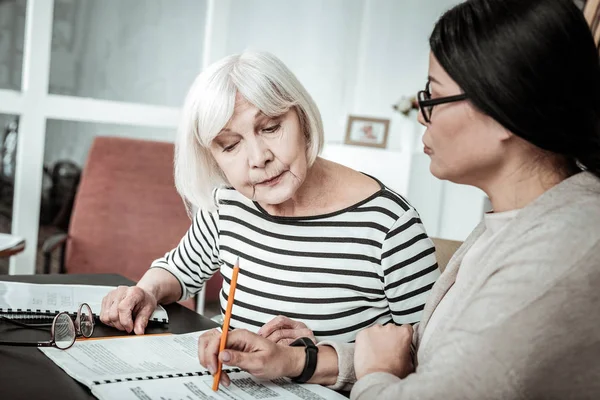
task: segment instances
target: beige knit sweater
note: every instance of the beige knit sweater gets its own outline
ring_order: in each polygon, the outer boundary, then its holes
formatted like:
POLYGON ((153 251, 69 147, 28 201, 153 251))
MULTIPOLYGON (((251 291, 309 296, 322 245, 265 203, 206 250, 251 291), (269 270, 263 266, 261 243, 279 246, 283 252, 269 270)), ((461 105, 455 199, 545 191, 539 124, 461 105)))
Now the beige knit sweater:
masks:
MULTIPOLYGON (((436 306, 454 282, 463 257, 485 228, 478 226, 457 252, 435 285, 415 334, 414 343, 417 347, 418 366, 415 372, 404 379, 385 373, 374 373, 364 377, 354 385, 350 398, 358 400, 415 399, 600 399, 600 180, 590 173, 582 172, 560 183, 526 207, 503 229, 487 252, 482 255, 478 272, 470 276, 451 313, 442 316, 425 349, 419 349, 419 341, 436 306)), ((352 345, 323 342, 334 347, 338 353, 340 374, 335 389, 349 388, 354 381, 352 345)))

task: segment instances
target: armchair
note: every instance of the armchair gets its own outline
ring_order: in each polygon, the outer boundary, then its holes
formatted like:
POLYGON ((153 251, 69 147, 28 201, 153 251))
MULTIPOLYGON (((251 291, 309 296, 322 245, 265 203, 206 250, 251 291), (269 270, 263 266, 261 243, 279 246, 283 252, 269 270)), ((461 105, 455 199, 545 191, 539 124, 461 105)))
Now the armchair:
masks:
MULTIPOLYGON (((42 248, 45 261, 44 272, 75 273, 118 273, 134 281, 139 280, 154 259, 159 257, 177 245, 191 223, 181 199, 174 187, 173 170, 173 144, 167 143, 111 137, 97 137, 92 144, 75 199, 68 231, 53 235, 44 242, 42 248), (52 267, 52 259, 58 259, 58 267, 52 267)), ((216 274, 206 285, 207 300, 218 296, 222 280, 220 274, 216 274)), ((185 304, 192 308, 193 301, 185 304)))
POLYGON ((431 238, 435 246, 435 253, 438 265, 440 272, 444 271, 448 263, 458 248, 462 245, 463 241, 459 241, 437 238, 431 238))

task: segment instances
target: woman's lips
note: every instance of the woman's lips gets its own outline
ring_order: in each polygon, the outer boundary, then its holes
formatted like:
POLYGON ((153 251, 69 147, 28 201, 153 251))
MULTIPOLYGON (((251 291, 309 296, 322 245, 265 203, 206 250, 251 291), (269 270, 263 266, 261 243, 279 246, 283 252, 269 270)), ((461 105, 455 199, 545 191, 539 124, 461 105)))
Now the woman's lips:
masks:
POLYGON ((279 183, 281 176, 282 178, 283 173, 282 171, 282 173, 270 179, 258 183, 258 185, 273 186, 279 183))
POLYGON ((432 149, 429 147, 425 145, 424 146, 424 150, 423 148, 424 153, 428 155, 432 155, 433 153, 432 149))

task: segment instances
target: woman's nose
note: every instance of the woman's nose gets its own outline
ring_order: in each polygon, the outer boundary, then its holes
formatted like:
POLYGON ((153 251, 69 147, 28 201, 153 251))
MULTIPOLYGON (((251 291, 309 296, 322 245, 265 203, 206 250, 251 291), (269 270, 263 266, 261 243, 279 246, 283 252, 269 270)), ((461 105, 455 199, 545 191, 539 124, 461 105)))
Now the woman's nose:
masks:
POLYGON ((264 143, 261 138, 257 138, 250 141, 249 162, 249 166, 252 168, 264 168, 269 162, 273 160, 273 154, 269 148, 264 143))

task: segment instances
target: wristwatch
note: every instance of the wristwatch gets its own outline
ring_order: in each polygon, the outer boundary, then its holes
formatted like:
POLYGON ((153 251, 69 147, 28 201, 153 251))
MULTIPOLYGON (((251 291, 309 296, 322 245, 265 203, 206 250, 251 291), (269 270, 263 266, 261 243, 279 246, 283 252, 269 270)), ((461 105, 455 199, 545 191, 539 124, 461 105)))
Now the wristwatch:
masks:
POLYGON ((305 364, 302 372, 299 376, 291 378, 293 382, 300 383, 304 383, 308 381, 313 375, 316 369, 317 361, 318 348, 312 340, 306 337, 301 337, 292 342, 289 346, 298 347, 305 346, 305 355, 306 353, 305 364))

